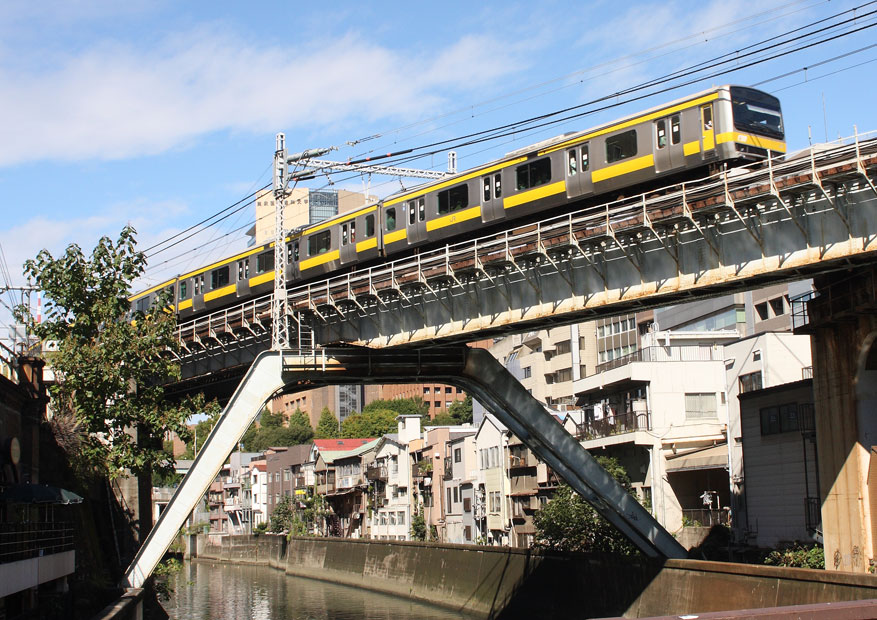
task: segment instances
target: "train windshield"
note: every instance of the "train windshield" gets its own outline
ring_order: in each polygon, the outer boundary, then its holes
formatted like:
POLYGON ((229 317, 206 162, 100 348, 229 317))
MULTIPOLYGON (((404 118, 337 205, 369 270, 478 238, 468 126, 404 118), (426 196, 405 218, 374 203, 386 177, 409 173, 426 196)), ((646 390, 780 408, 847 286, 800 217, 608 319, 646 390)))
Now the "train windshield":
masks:
POLYGON ((731 95, 735 127, 740 130, 780 138, 784 137, 782 117, 779 100, 769 94, 749 88, 731 87, 731 95))

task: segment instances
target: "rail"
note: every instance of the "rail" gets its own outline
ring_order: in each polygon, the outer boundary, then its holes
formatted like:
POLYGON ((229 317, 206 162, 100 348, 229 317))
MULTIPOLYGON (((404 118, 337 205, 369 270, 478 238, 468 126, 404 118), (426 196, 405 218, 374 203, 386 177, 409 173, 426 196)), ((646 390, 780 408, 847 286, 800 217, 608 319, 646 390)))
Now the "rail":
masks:
POLYGON ((596 369, 597 373, 624 366, 633 362, 641 362, 716 361, 720 361, 724 359, 721 348, 715 349, 711 346, 687 345, 673 345, 669 347, 654 346, 642 348, 634 352, 597 365, 596 369))
POLYGON ((0 564, 18 561, 68 551, 74 549, 73 526, 68 523, 6 523, 0 533, 0 564))
MULTIPOLYGON (((811 148, 778 161, 770 161, 754 170, 731 169, 699 180, 667 186, 662 189, 570 212, 531 224, 512 223, 506 231, 455 244, 288 289, 288 307, 297 320, 296 334, 303 349, 314 344, 304 319, 324 320, 331 314, 361 313, 366 307, 382 305, 393 299, 409 299, 420 294, 492 277, 497 274, 549 262, 556 265, 580 253, 589 258, 601 253, 607 241, 625 247, 637 244, 637 234, 645 230, 658 237, 670 234, 676 224, 687 222, 698 228, 712 224, 725 212, 729 217, 742 218, 739 207, 753 207, 761 213, 772 211, 791 211, 782 192, 805 191, 828 196, 823 180, 855 177, 875 189, 865 170, 877 164, 877 131, 811 148)), ((271 294, 180 324, 177 330, 181 357, 213 347, 229 347, 233 342, 270 336, 271 294)))

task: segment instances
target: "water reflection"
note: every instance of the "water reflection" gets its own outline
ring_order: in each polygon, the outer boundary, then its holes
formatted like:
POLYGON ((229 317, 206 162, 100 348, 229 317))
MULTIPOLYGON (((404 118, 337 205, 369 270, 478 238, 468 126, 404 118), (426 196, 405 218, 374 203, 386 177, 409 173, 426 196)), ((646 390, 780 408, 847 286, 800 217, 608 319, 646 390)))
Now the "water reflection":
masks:
POLYGON ((255 620, 283 619, 306 620, 357 620, 365 618, 378 620, 451 619, 464 619, 470 616, 400 598, 335 584, 284 575, 282 571, 260 566, 245 566, 199 561, 185 564, 172 583, 175 593, 172 599, 165 606, 170 615, 178 620, 214 620, 251 618, 255 620))

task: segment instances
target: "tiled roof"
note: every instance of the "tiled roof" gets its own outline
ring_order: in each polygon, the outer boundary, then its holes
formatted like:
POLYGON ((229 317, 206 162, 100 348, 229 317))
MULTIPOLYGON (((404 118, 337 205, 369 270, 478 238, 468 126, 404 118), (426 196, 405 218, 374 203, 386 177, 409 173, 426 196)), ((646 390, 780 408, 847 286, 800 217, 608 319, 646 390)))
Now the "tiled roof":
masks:
POLYGON ((357 438, 355 439, 318 439, 314 440, 314 444, 320 452, 327 451, 333 451, 337 452, 353 450, 374 440, 371 438, 357 438))

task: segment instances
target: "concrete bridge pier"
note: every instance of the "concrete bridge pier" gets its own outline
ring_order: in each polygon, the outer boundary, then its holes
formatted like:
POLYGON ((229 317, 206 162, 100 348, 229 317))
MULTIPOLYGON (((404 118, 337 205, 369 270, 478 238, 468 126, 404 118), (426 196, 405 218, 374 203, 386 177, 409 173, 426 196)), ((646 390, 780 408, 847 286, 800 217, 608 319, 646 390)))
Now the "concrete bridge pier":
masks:
POLYGON ((817 441, 822 525, 827 570, 866 572, 873 570, 877 561, 877 266, 857 268, 840 277, 836 273, 817 277, 815 283, 818 295, 807 303, 809 322, 805 330, 810 332, 813 360, 815 425, 817 441))

